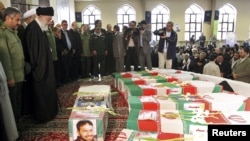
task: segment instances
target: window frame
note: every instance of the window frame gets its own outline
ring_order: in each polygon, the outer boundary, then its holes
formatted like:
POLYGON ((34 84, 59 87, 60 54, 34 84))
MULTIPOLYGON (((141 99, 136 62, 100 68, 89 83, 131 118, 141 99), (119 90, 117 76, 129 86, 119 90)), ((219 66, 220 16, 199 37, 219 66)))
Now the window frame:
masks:
POLYGON ((82 15, 82 23, 84 24, 88 24, 92 30, 95 26, 95 20, 101 20, 101 11, 99 8, 93 5, 91 5, 87 6, 84 10, 83 8, 82 15), (87 11, 85 10, 89 10, 90 14, 89 15, 84 15, 84 13, 87 11), (96 11, 94 10, 98 10, 98 11, 100 14, 92 14, 96 11), (88 20, 86 23, 85 19, 85 16, 86 16, 88 20), (94 9, 91 10, 92 6, 94 9), (92 16, 93 17, 92 19, 94 20, 91 20, 91 18, 92 16))
POLYGON ((186 9, 185 14, 185 24, 184 39, 188 41, 189 41, 189 39, 193 36, 191 35, 195 35, 195 38, 198 39, 201 34, 203 30, 203 20, 204 12, 202 8, 198 5, 197 4, 193 4, 191 5, 186 9), (199 12, 195 12, 197 11, 191 8, 194 6, 200 10, 199 12), (189 16, 188 23, 186 19, 186 18, 188 14, 189 15, 188 18, 189 16), (193 12, 188 12, 186 11, 190 10, 193 12), (192 17, 195 17, 195 19, 192 19, 192 17), (200 17, 200 19, 197 18, 200 17), (194 25, 194 27, 191 26, 194 25), (200 27, 197 26, 199 25, 200 27), (195 30, 190 30, 193 29, 195 30), (187 27, 188 25, 188 29, 187 27))
POLYGON ((129 26, 129 22, 132 21, 136 21, 136 10, 131 6, 127 4, 125 4, 118 8, 116 15, 117 15, 117 24, 120 28, 121 30, 123 26, 129 26), (123 10, 124 13, 123 14, 117 13, 121 10, 123 10), (130 10, 131 10, 135 13, 132 14, 127 12, 130 10), (122 22, 119 21, 120 17, 118 16, 122 16, 122 22), (125 8, 127 5, 128 9, 126 11, 125 8), (127 17, 127 19, 125 22, 124 17, 127 17), (134 16, 134 18, 133 18, 130 16, 134 16))
MULTIPOLYGON (((168 7, 163 4, 160 4, 158 5, 154 8, 153 7, 152 11, 156 10, 159 12, 156 14, 151 12, 151 29, 153 33, 155 31, 153 30, 158 30, 163 28, 166 27, 166 23, 168 23, 163 21, 168 21, 170 20, 170 11, 168 7), (159 5, 162 9, 164 8, 167 12, 168 13, 164 13, 160 12, 163 10, 159 9, 159 5), (155 22, 154 20, 153 22, 152 17, 154 17, 155 15, 156 19, 155 22), (167 16, 169 17, 167 18, 169 19, 165 20, 164 19, 163 17, 167 16), (160 21, 158 20, 159 16, 161 16, 161 20, 160 21), (154 26, 154 24, 156 28, 155 29, 153 28, 154 26), (159 26, 160 24, 160 28, 159 26)), ((152 40, 158 41, 159 40, 159 36, 153 34, 152 36, 152 40)))
POLYGON ((220 11, 219 14, 218 24, 217 37, 218 40, 226 40, 227 36, 227 34, 231 32, 235 32, 236 18, 237 11, 236 10, 234 6, 230 4, 226 3, 228 4, 223 5, 219 10, 220 11), (233 11, 224 10, 227 9, 228 9, 229 8, 233 11), (231 24, 232 29, 229 29, 229 28, 231 24), (223 9, 223 13, 222 11, 223 9), (227 20, 226 18, 227 16, 227 20), (225 28, 226 26, 226 30, 225 28))

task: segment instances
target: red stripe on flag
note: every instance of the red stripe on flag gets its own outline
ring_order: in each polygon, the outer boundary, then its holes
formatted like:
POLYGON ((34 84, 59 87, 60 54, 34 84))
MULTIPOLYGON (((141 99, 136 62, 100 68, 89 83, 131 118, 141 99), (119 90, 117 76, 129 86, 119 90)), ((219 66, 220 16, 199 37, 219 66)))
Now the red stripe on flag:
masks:
POLYGON ((135 80, 134 83, 136 85, 142 85, 146 84, 145 80, 135 80))
POLYGON ((145 110, 158 110, 159 108, 159 104, 155 102, 142 102, 143 108, 145 110))
POLYGON ((157 93, 156 89, 150 88, 143 88, 142 91, 143 89, 143 94, 144 96, 148 96, 157 95, 157 93))
POLYGON ((196 87, 191 85, 186 85, 188 86, 183 86, 183 94, 187 94, 188 93, 192 95, 196 95, 197 93, 197 88, 196 87))
POLYGON ((244 101, 245 105, 245 111, 250 111, 250 97, 249 97, 244 101))
MULTIPOLYGON (((184 135, 182 134, 168 133, 166 133, 160 132, 158 135, 157 139, 160 140, 167 140, 181 138, 184 138, 184 135)), ((182 141, 181 139, 179 140, 182 141)))
POLYGON ((132 76, 132 74, 128 73, 126 73, 122 75, 122 78, 131 78, 132 76))

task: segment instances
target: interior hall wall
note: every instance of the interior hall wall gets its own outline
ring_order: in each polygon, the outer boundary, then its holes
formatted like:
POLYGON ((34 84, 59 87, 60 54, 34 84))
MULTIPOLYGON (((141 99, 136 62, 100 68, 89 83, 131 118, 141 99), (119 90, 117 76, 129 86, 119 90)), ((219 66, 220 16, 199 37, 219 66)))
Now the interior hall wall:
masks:
MULTIPOLYGON (((170 11, 170 20, 175 24, 179 24, 181 29, 179 33, 178 31, 178 40, 180 41, 184 41, 185 24, 185 12, 188 7, 193 4, 196 4, 201 7, 204 11, 209 10, 211 10, 212 4, 210 0, 156 0, 152 1, 150 0, 146 0, 145 5, 145 7, 146 11, 150 11, 154 9, 157 5, 162 4, 166 6, 170 11)), ((212 25, 209 23, 204 23, 203 25, 203 29, 202 29, 205 36, 207 36, 209 39, 212 33, 212 25)))
POLYGON ((109 24, 113 25, 117 24, 117 16, 116 14, 118 9, 125 4, 127 4, 131 6, 135 9, 136 13, 136 21, 142 21, 140 20, 144 19, 144 11, 142 10, 144 6, 143 5, 141 0, 126 1, 114 0, 109 0, 107 1, 92 1, 94 2, 86 1, 83 2, 79 1, 75 1, 75 8, 76 12, 81 12, 90 5, 93 5, 100 9, 101 13, 101 18, 103 25, 102 25, 106 30, 106 25, 109 24))
POLYGON ((216 0, 216 4, 215 8, 218 9, 222 7, 223 5, 228 3, 232 5, 236 8, 237 12, 236 24, 235 28, 237 39, 241 41, 248 39, 249 39, 250 25, 250 0, 216 0))
MULTIPOLYGON (((132 0, 134 1, 128 0, 96 0, 92 2, 88 1, 75 1, 75 12, 80 12, 89 5, 95 5, 100 9, 102 13, 103 27, 104 27, 109 23, 113 25, 117 23, 116 13, 119 7, 125 4, 128 4, 135 8, 136 12, 136 20, 139 21, 144 19, 145 11, 150 11, 159 4, 164 4, 169 8, 170 12, 170 18, 175 24, 179 24, 182 32, 178 32, 179 41, 184 41, 184 29, 185 31, 184 22, 184 15, 185 11, 190 5, 195 3, 201 7, 204 11, 208 10, 217 10, 225 4, 229 3, 235 7, 237 11, 237 17, 235 29, 237 37, 237 39, 241 41, 249 38, 250 26, 250 17, 249 19, 250 11, 250 7, 249 9, 250 1, 248 0, 132 0), (215 4, 212 5, 213 1, 215 4)), ((213 32, 213 18, 211 23, 203 23, 203 32, 207 37, 207 41, 212 36, 213 32)))

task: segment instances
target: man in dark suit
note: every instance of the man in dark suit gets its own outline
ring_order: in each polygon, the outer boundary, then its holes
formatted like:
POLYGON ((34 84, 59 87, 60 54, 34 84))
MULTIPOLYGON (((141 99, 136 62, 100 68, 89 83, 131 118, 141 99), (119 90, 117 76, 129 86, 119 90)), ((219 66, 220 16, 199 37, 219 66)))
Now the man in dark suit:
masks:
POLYGON ((63 20, 61 23, 61 39, 64 45, 64 50, 62 58, 63 67, 64 81, 63 83, 67 83, 72 81, 71 76, 70 78, 71 70, 72 57, 75 53, 75 49, 73 47, 73 39, 70 33, 67 29, 68 29, 68 24, 66 20, 63 20))
POLYGON ((81 55, 83 52, 82 47, 82 43, 81 39, 80 34, 78 31, 78 26, 76 22, 72 22, 71 26, 71 30, 70 28, 69 32, 72 37, 73 41, 73 48, 75 49, 75 53, 72 56, 71 74, 71 77, 74 81, 77 80, 80 75, 80 61, 81 55))
POLYGON ((230 78, 231 74, 230 76, 231 72, 231 67, 229 61, 224 59, 224 58, 223 54, 219 54, 217 57, 216 61, 215 63, 219 66, 221 75, 221 77, 228 78, 230 78))
POLYGON ((159 64, 159 68, 164 68, 164 64, 168 70, 172 68, 172 62, 173 60, 176 56, 176 46, 178 38, 177 34, 173 29, 174 24, 171 21, 167 23, 165 28, 162 29, 163 33, 164 31, 163 35, 160 36, 158 52, 159 64))

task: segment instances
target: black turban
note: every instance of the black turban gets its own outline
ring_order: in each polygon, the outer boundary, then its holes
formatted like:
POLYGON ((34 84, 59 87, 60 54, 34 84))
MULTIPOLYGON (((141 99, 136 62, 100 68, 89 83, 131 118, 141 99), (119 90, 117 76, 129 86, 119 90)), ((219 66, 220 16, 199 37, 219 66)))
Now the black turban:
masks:
POLYGON ((39 15, 54 16, 54 12, 53 7, 39 7, 36 9, 36 13, 39 17, 39 15))

